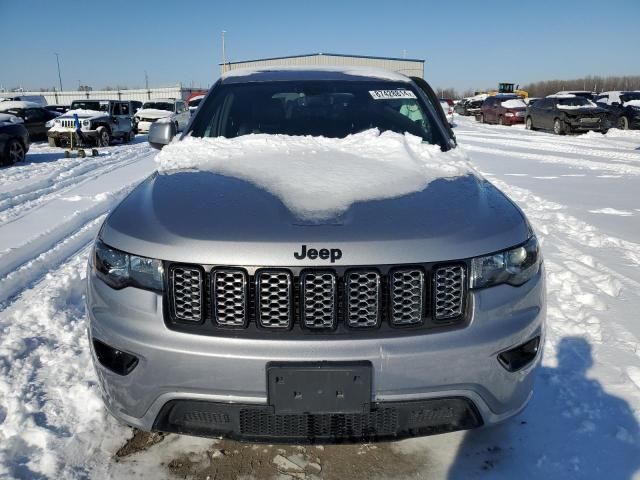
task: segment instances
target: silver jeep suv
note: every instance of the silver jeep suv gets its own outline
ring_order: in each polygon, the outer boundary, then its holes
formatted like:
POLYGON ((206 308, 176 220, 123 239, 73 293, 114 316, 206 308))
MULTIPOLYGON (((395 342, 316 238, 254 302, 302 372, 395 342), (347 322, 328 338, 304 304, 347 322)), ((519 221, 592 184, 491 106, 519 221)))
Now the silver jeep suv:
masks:
MULTIPOLYGON (((88 267, 89 340, 105 403, 112 415, 140 429, 273 442, 332 442, 392 439, 467 429, 502 421, 521 411, 529 401, 544 339, 545 297, 544 268, 537 240, 521 210, 488 181, 472 174, 430 183, 426 189, 396 198, 355 203, 339 218, 311 223, 299 221, 276 197, 248 181, 204 171, 186 170, 169 174, 153 173, 111 212, 100 231, 88 267)), ((395 73, 345 69, 277 69, 225 75, 213 86, 183 136, 233 138, 252 133, 319 136, 339 138, 372 128, 412 134, 446 151, 456 146, 430 85, 395 73)), ((171 123, 153 125, 149 141, 160 146, 172 138, 171 123)))

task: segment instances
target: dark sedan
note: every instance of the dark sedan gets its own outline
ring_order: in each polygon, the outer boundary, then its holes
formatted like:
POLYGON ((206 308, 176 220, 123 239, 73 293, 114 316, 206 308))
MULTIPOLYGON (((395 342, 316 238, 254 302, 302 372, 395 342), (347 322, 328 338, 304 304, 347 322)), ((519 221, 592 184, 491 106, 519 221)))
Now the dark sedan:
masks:
POLYGON ((32 140, 45 140, 47 137, 47 130, 46 123, 60 115, 59 113, 48 110, 42 107, 28 106, 23 107, 14 107, 6 109, 2 109, 2 113, 13 115, 19 117, 24 121, 24 125, 28 131, 32 140))
POLYGON ((608 130, 610 124, 607 111, 586 98, 572 95, 560 95, 543 98, 527 108, 525 116, 525 125, 528 130, 535 130, 539 129, 550 130, 559 135, 575 132, 583 132, 592 130, 604 133, 608 130))
POLYGON ((14 116, 0 113, 0 165, 11 165, 19 161, 23 161, 29 148, 30 144, 29 134, 23 123, 14 116))
POLYGON ((600 94, 596 100, 597 105, 609 111, 611 123, 618 128, 623 130, 634 129, 640 129, 640 91, 632 91, 624 92, 604 92, 600 94))

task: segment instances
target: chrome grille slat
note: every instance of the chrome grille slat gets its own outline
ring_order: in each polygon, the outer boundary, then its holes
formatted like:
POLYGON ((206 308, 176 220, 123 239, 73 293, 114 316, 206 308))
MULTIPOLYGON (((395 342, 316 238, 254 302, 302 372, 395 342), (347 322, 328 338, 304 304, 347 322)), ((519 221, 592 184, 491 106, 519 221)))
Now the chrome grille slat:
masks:
POLYGON ((368 328, 378 326, 380 319, 380 276, 378 272, 374 270, 359 270, 347 273, 346 278, 346 304, 347 315, 346 322, 348 326, 356 328, 368 328))
POLYGON ((419 269, 401 269, 393 272, 390 277, 390 311, 392 324, 400 326, 417 324, 422 322, 423 318, 423 302, 425 291, 424 272, 419 269))
POLYGON ((180 321, 198 322, 202 320, 203 306, 203 273, 199 268, 186 266, 174 266, 171 271, 171 277, 173 288, 173 299, 172 303, 174 316, 180 321))
POLYGON ((285 329, 291 327, 292 317, 292 277, 291 273, 283 271, 267 271, 260 271, 256 277, 256 287, 257 319, 260 326, 267 328, 272 328, 285 329))
POLYGON ((462 316, 463 308, 465 272, 463 265, 450 265, 437 268, 434 273, 434 305, 433 307, 435 320, 446 320, 462 316))
POLYGON ((334 328, 336 324, 336 302, 337 298, 336 279, 335 273, 331 272, 311 272, 303 272, 300 279, 301 291, 301 312, 302 322, 305 327, 313 329, 325 329, 334 328))
POLYGON ((226 327, 242 327, 246 326, 248 318, 247 316, 248 282, 246 273, 242 270, 236 269, 226 269, 224 270, 214 270, 212 274, 212 292, 214 320, 219 326, 226 327))

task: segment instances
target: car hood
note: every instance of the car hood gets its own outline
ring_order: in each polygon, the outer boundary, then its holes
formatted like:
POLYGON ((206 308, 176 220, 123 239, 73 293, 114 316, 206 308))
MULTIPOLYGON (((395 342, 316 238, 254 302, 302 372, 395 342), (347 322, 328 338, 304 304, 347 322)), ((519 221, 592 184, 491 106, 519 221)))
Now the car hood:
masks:
POLYGON ((559 108, 559 110, 569 115, 573 115, 574 116, 578 115, 593 114, 606 114, 609 112, 605 109, 600 107, 582 107, 580 108, 573 108, 569 109, 563 108, 559 108))
POLYGON ((490 253, 521 243, 530 236, 530 228, 522 213, 506 196, 487 181, 472 175, 432 181, 424 190, 396 198, 355 203, 340 216, 319 222, 305 222, 294 216, 276 196, 246 181, 209 172, 179 171, 170 173, 155 173, 133 190, 109 216, 100 233, 102 240, 115 248, 138 255, 173 261, 207 264, 260 266, 327 265, 329 260, 296 260, 293 254, 306 244, 308 248, 340 248, 343 253, 338 265, 357 265, 415 263, 461 259, 490 253))
POLYGON ((168 117, 172 115, 172 112, 164 110, 154 109, 140 109, 134 114, 138 117, 145 118, 149 118, 156 119, 168 117))

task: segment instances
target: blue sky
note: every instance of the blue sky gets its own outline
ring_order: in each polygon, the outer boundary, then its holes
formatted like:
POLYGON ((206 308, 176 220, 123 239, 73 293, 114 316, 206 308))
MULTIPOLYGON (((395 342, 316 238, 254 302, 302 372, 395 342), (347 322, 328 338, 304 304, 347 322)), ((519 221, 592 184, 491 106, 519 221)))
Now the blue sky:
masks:
POLYGON ((3 40, 0 44, 0 86, 34 88, 58 85, 55 51, 60 54, 64 89, 77 88, 79 81, 99 89, 108 85, 144 86, 146 69, 150 86, 163 86, 181 83, 208 86, 218 77, 221 58, 220 32, 226 29, 227 55, 230 61, 317 52, 388 56, 426 59, 425 76, 434 87, 485 88, 504 80, 522 84, 543 79, 579 77, 590 74, 609 75, 640 74, 640 1, 504 1, 333 1, 227 1, 47 0, 0 0, 0 22, 3 40))

